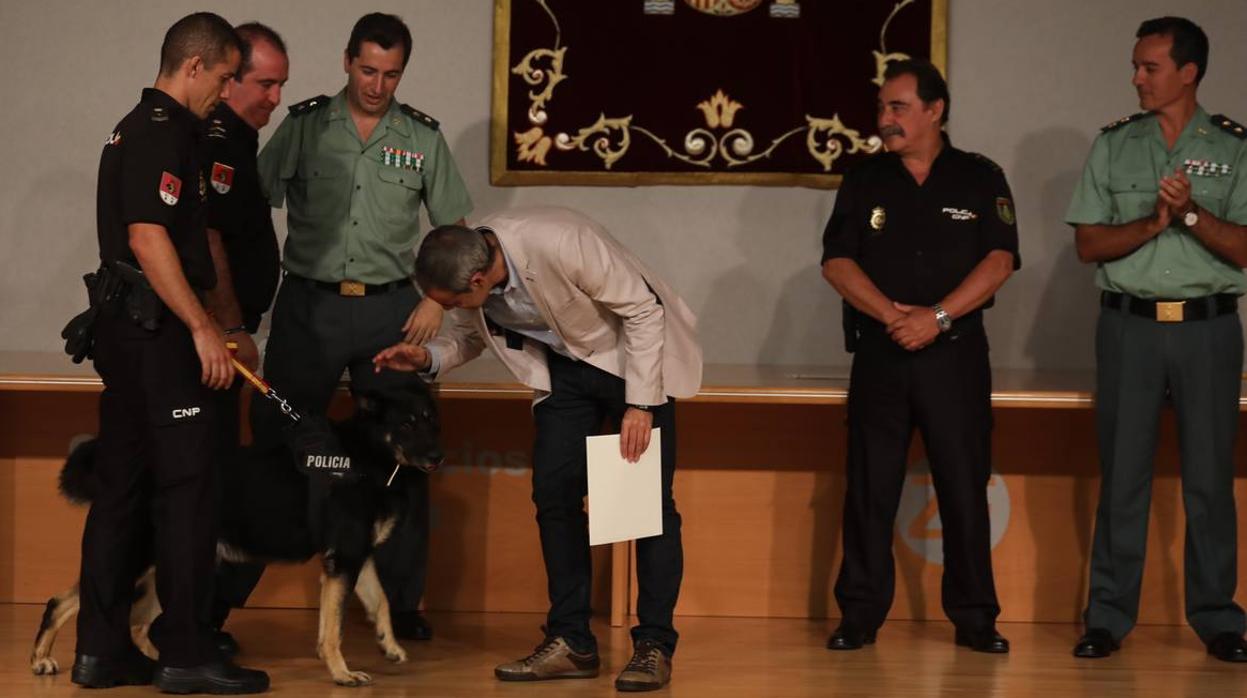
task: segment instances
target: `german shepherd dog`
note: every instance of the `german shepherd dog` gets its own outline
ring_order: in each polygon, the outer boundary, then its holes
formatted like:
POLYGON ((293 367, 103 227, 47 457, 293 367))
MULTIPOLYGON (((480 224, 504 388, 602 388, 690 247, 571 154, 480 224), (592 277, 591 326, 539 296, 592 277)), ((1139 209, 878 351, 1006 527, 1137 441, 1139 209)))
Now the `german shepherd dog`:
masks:
MULTIPOLYGON (((340 650, 345 597, 353 587, 375 628, 378 645, 388 661, 406 662, 406 653, 394 638, 388 603, 371 555, 408 516, 425 515, 410 510, 407 488, 412 479, 400 472, 389 481, 398 465, 432 471, 442 462, 436 407, 427 387, 422 384, 357 396, 354 416, 331 426, 344 452, 350 457, 353 479, 332 480, 303 474, 296 465, 295 455, 286 444, 261 453, 252 447, 241 448, 237 462, 222 465, 222 517, 218 546, 218 560, 273 562, 303 562, 319 554, 322 559, 318 651, 337 685, 358 686, 372 683, 369 674, 349 670, 340 650)), ((79 609, 78 585, 49 600, 34 644, 30 666, 35 674, 55 674, 59 668, 51 653, 57 632, 79 609)), ((61 473, 61 491, 71 502, 89 504, 96 488, 93 476, 95 441, 87 441, 72 451, 61 473)), ((155 592, 154 568, 149 567, 137 582, 131 622, 135 644, 153 660, 158 656, 146 633, 160 611, 155 592)))

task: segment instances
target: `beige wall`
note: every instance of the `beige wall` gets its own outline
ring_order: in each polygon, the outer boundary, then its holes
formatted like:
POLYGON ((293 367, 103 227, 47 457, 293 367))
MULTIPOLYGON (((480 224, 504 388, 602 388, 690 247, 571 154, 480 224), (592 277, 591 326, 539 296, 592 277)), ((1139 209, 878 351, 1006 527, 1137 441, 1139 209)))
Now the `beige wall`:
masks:
MULTIPOLYGON (((990 320, 996 365, 1008 367, 1090 367, 1094 308, 1090 269, 1077 263, 1061 215, 1097 126, 1137 110, 1129 79, 1129 54, 1138 21, 1180 9, 1207 29, 1214 49, 1201 100, 1210 109, 1247 122, 1247 4, 1240 0, 1192 0, 1179 4, 1155 0, 950 0, 950 80, 954 106, 951 133, 958 146, 987 153, 1004 167, 1015 191, 1025 265, 1004 290, 990 320)), ((0 95, 0 285, 0 350, 58 350, 60 325, 84 303, 78 276, 92 267, 95 256, 94 179, 103 140, 154 77, 161 34, 174 19, 194 9, 212 9, 237 22, 259 19, 275 26, 289 42, 293 68, 286 103, 341 88, 340 50, 361 6, 338 2, 281 0, 254 2, 2 0, 0 9, 0 95)), ((799 189, 732 187, 583 188, 579 187, 495 188, 488 186, 488 131, 492 5, 491 0, 411 0, 373 3, 374 8, 402 14, 411 25, 417 47, 398 96, 439 119, 476 200, 478 214, 513 203, 551 202, 580 208, 600 219, 679 288, 702 319, 707 360, 714 362, 848 364, 840 346, 838 300, 817 275, 818 239, 834 199, 830 192, 799 189)))

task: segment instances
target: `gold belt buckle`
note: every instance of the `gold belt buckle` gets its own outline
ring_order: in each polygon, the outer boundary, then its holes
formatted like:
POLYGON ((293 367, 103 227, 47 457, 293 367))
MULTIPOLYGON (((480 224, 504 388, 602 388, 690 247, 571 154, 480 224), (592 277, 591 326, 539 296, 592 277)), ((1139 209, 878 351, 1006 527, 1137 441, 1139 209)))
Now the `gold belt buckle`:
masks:
POLYGON ((1184 307, 1185 301, 1163 302, 1158 301, 1156 304, 1156 321, 1161 322, 1182 322, 1184 319, 1184 307))
POLYGON ((344 280, 339 282, 339 293, 341 296, 362 297, 366 295, 366 285, 361 282, 349 280, 344 280))

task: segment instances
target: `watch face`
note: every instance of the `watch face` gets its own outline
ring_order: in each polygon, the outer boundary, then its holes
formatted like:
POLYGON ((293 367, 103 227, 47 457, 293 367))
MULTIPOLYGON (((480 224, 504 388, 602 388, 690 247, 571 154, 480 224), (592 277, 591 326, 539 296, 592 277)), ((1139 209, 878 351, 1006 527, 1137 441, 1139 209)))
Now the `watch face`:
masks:
POLYGON ((1183 222, 1186 227, 1191 227, 1197 224, 1199 217, 1197 211, 1190 211, 1185 214, 1183 218, 1183 222))

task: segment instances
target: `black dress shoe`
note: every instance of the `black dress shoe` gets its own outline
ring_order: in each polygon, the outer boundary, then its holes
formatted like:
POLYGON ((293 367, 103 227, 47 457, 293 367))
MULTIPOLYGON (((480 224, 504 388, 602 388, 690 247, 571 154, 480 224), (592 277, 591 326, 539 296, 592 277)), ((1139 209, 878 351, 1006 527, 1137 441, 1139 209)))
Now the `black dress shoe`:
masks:
POLYGON ((831 650, 855 650, 860 649, 865 645, 874 644, 876 640, 876 632, 861 630, 852 626, 842 624, 830 635, 826 647, 831 650))
POLYGON ((135 650, 132 655, 122 659, 110 659, 80 654, 76 655, 71 674, 71 682, 86 688, 106 688, 129 685, 151 685, 156 666, 155 662, 135 650))
POLYGON ((1081 658, 1102 658, 1107 657, 1120 648, 1120 644, 1114 639, 1108 630, 1101 628, 1091 628, 1080 638, 1073 650, 1073 656, 1081 658))
POLYGON ((391 621, 394 632, 397 637, 402 639, 420 641, 427 641, 432 639, 433 629, 420 611, 392 612, 391 621))
POLYGON ((1208 653, 1221 661, 1232 662, 1247 662, 1247 644, 1242 635, 1231 632, 1225 632, 1217 635, 1208 643, 1208 653))
POLYGON ((959 646, 965 646, 977 652, 996 654, 1004 654, 1010 651, 1009 641, 996 631, 994 627, 977 631, 971 631, 958 629, 955 633, 955 644, 959 646))
POLYGON ((236 640, 229 632, 217 629, 213 631, 213 642, 215 646, 225 658, 231 659, 239 653, 240 647, 236 640))
POLYGON ((242 668, 229 661, 216 661, 193 667, 161 667, 156 673, 153 680, 154 685, 163 692, 177 694, 200 693, 230 695, 260 693, 268 690, 270 684, 268 675, 262 671, 242 668))

